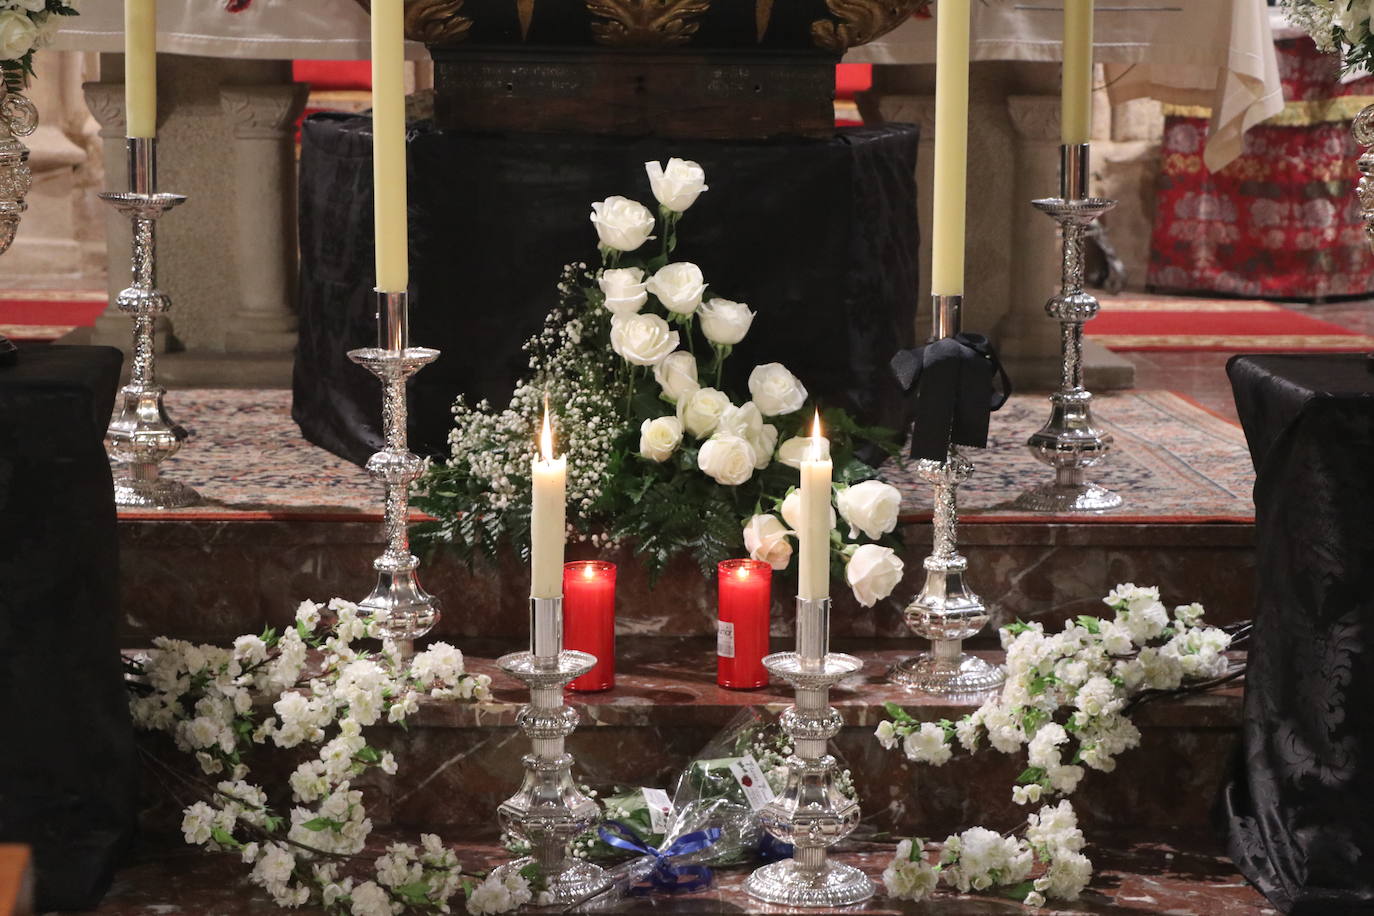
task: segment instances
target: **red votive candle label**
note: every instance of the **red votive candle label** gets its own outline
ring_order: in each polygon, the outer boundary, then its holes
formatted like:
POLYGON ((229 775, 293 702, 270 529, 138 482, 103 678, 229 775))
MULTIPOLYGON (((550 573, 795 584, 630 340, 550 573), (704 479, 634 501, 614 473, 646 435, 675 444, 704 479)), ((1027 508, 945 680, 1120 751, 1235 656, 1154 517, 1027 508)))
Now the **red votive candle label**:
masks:
POLYGON ((765 686, 768 682, 768 673, 762 662, 769 649, 769 631, 771 600, 771 568, 767 563, 750 559, 726 560, 718 564, 717 681, 720 686, 737 689, 749 689, 765 686))
POLYGON ((569 686, 573 691, 587 692, 602 691, 614 687, 615 659, 614 647, 616 567, 614 563, 602 561, 574 561, 564 565, 563 594, 564 646, 568 649, 582 651, 596 656, 597 664, 589 673, 570 682, 569 686))

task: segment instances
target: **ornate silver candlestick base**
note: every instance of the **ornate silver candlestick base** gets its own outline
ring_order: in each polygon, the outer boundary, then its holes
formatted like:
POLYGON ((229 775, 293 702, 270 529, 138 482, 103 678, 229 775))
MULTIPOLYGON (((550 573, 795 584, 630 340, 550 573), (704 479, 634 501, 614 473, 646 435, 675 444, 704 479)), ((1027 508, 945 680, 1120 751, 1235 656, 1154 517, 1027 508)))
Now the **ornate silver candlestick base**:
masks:
POLYGON ((945 463, 925 460, 918 463, 918 474, 933 485, 934 495, 934 544, 932 554, 925 559, 926 580, 922 591, 905 609, 906 622, 914 632, 932 641, 931 650, 900 662, 891 669, 888 679, 902 686, 935 694, 975 693, 998 687, 1005 681, 1004 671, 980 658, 962 652, 962 641, 978 633, 990 619, 982 600, 965 582, 967 560, 957 551, 957 487, 972 474, 973 464, 952 447, 945 463))
POLYGON ((794 754, 788 759, 788 776, 784 790, 759 812, 762 827, 777 840, 794 845, 794 857, 757 868, 744 883, 747 891, 759 900, 791 907, 832 908, 857 904, 874 896, 874 885, 859 869, 827 859, 827 849, 849 836, 860 820, 859 802, 844 796, 835 787, 836 759, 828 753, 827 742, 841 731, 842 719, 828 701, 830 688, 862 668, 862 662, 852 656, 828 651, 830 599, 798 599, 798 651, 772 654, 763 659, 768 671, 794 686, 796 703, 782 715, 781 726, 793 740, 794 754))
MULTIPOLYGON (((370 457, 366 468, 385 488, 384 526, 387 539, 386 549, 373 563, 379 578, 372 592, 358 605, 376 621, 383 635, 396 641, 403 660, 413 656, 414 641, 429 632, 440 617, 439 602, 423 590, 416 575, 420 560, 410 553, 408 535, 409 487, 423 472, 423 460, 408 450, 406 380, 439 356, 438 350, 405 346, 405 333, 391 338, 398 348, 366 348, 350 351, 348 357, 374 374, 382 383, 385 448, 370 457)), ((390 325, 393 318, 404 323, 407 303, 405 293, 380 293, 384 327, 390 325)))
POLYGON ((1084 241, 1090 225, 1115 205, 1114 201, 1087 197, 1088 144, 1061 147, 1061 197, 1033 201, 1034 206, 1057 221, 1062 231, 1062 293, 1051 298, 1045 306, 1047 314, 1061 325, 1062 366, 1060 390, 1051 395, 1051 415, 1043 428, 1028 438, 1027 446, 1037 459, 1055 470, 1055 480, 1025 493, 1015 503, 1019 508, 1043 512, 1105 511, 1122 505, 1122 497, 1086 479, 1086 469, 1100 462, 1112 447, 1112 436, 1095 426, 1091 410, 1092 396, 1085 387, 1082 359, 1083 325, 1097 315, 1100 303, 1084 289, 1084 241))
POLYGON ((498 867, 496 874, 519 873, 533 865, 555 903, 568 904, 579 901, 605 886, 605 873, 600 867, 571 858, 566 850, 570 841, 600 821, 600 809, 596 802, 579 791, 572 779, 573 756, 565 751, 565 738, 574 732, 579 719, 576 711, 564 703, 564 688, 572 680, 591 671, 597 658, 587 653, 562 649, 562 597, 549 599, 531 598, 531 651, 508 654, 498 660, 499 668, 528 685, 532 701, 521 709, 516 722, 531 741, 532 753, 521 758, 526 771, 519 791, 500 805, 497 813, 505 831, 529 844, 533 854, 498 867))
POLYGON ((170 298, 156 287, 156 224, 163 214, 187 200, 183 195, 156 192, 156 140, 130 137, 128 147, 131 192, 98 195, 132 222, 132 285, 117 296, 117 307, 133 317, 133 353, 129 383, 120 390, 119 412, 108 426, 106 444, 113 466, 116 506, 151 508, 178 508, 201 501, 196 491, 179 482, 159 476, 159 465, 179 451, 188 433, 170 418, 164 404, 165 389, 156 383, 155 327, 158 317, 170 308, 170 298))
MULTIPOLYGON (((889 681, 905 687, 937 694, 962 694, 979 692, 1000 686, 1006 680, 1002 669, 962 652, 962 641, 978 633, 990 619, 983 602, 964 581, 968 562, 957 550, 958 486, 973 474, 973 464, 951 444, 944 462, 926 459, 918 461, 917 474, 933 486, 933 549, 923 564, 927 574, 923 589, 904 611, 907 624, 915 633, 932 641, 931 651, 900 662, 889 671, 889 681)), ((933 300, 934 338, 953 337, 960 332, 962 296, 932 296, 933 300)))
MULTIPOLYGON (((30 151, 17 137, 31 135, 38 127, 38 112, 32 101, 6 87, 0 79, 0 256, 7 252, 14 241, 22 215, 27 208, 26 199, 32 185, 31 171, 28 162, 30 151)), ((0 366, 12 365, 17 359, 18 347, 0 334, 0 366)))

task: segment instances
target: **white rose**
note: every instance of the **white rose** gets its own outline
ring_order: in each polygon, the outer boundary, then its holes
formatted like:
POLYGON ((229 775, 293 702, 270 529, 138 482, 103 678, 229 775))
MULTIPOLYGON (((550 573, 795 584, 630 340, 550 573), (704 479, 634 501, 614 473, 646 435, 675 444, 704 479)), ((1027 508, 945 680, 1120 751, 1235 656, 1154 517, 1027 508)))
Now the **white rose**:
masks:
POLYGON ((21 58, 36 46, 39 34, 38 28, 25 13, 13 9, 0 12, 0 60, 17 60, 21 58))
POLYGON ((777 428, 771 424, 764 424, 756 437, 749 440, 756 453, 756 469, 763 470, 771 463, 776 447, 779 435, 777 428))
POLYGON ((773 416, 789 414, 801 408, 805 402, 808 394, 801 382, 779 362, 757 366, 750 374, 748 385, 753 400, 765 416, 773 416))
POLYGON ((711 343, 723 346, 732 346, 740 342, 746 335, 755 316, 745 304, 721 298, 714 298, 700 307, 698 313, 701 319, 703 333, 711 343))
POLYGON ((689 352, 680 350, 670 354, 654 366, 654 376, 664 395, 673 402, 678 402, 699 390, 698 369, 695 357, 689 352))
POLYGON ((734 435, 745 439, 755 451, 755 468, 761 470, 769 465, 777 442, 778 433, 776 427, 764 424, 762 416, 757 406, 752 401, 738 407, 730 407, 723 412, 716 427, 716 435, 734 435))
POLYGON ((732 406, 727 396, 715 388, 700 388, 686 397, 679 400, 677 404, 677 416, 683 423, 686 430, 699 439, 708 437, 715 431, 724 412, 732 406))
POLYGON ((895 529, 901 502, 901 494, 895 487, 877 480, 870 480, 839 490, 836 500, 840 514, 850 526, 850 538, 856 538, 861 530, 869 539, 876 540, 895 529))
POLYGON ((892 549, 873 544, 859 546, 846 566, 846 579, 859 603, 866 607, 871 607, 878 601, 890 595, 902 578, 904 565, 892 549))
POLYGON ((665 209, 680 213, 690 208, 700 194, 707 189, 703 168, 697 162, 670 157, 666 169, 657 161, 644 163, 654 196, 665 209))
POLYGON ((774 515, 768 514, 754 515, 745 525, 743 533, 745 544, 751 558, 768 563, 774 570, 784 570, 789 565, 793 550, 789 537, 791 533, 774 515))
POLYGON ((813 438, 799 436, 788 439, 778 448, 778 460, 786 466, 799 469, 803 460, 826 460, 830 459, 829 440, 823 437, 819 441, 819 455, 814 455, 813 438))
POLYGON ((620 196, 612 196, 603 201, 592 204, 591 220, 595 227, 601 244, 609 248, 627 252, 636 250, 652 237, 655 221, 651 212, 641 204, 620 196))
POLYGON ((638 312, 647 301, 647 294, 643 271, 638 267, 604 269, 598 278, 598 284, 605 297, 605 307, 614 314, 632 314, 638 312))
MULTIPOLYGON (((783 519, 792 529, 797 530, 801 525, 801 495, 799 489, 793 489, 783 501, 780 510, 783 519)), ((836 525, 836 515, 833 505, 830 509, 830 522, 829 526, 832 530, 836 525)))
POLYGON ((698 466, 702 471, 722 485, 735 486, 745 483, 752 477, 755 469, 755 455, 753 447, 742 437, 730 435, 714 436, 703 444, 698 454, 698 466))
POLYGON ((703 274, 698 266, 689 262, 679 262, 666 265, 658 271, 648 280, 646 287, 668 311, 681 315, 691 315, 701 304, 706 287, 703 274))
POLYGON ((682 441, 683 429, 682 422, 672 415, 649 420, 642 422, 639 449, 642 456, 649 460, 662 463, 674 453, 682 441))
POLYGON ((671 331, 666 321, 657 315, 642 313, 614 317, 610 337, 613 350, 628 362, 641 366, 654 366, 678 347, 679 335, 676 331, 671 331))

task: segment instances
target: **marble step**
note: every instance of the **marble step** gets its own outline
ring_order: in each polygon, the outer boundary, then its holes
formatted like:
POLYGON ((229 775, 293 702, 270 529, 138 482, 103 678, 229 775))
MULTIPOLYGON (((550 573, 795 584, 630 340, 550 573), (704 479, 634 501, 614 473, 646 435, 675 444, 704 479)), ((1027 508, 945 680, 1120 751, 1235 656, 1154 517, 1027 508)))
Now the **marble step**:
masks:
MULTIPOLYGON (((146 645, 159 634, 224 645, 240 634, 289 623, 302 598, 363 597, 376 582, 371 563, 380 550, 378 524, 336 516, 244 521, 206 515, 120 521, 119 525, 123 604, 120 641, 127 647, 146 645)), ((1102 614, 1101 596, 1121 581, 1164 586, 1168 603, 1203 602, 1214 624, 1250 617, 1254 576, 1253 523, 1128 523, 1098 519, 1075 523, 968 523, 961 526, 960 543, 970 562, 969 582, 987 602, 995 626, 1019 619, 1044 621, 1048 627, 1080 614, 1102 614)), ((420 580, 444 605, 435 635, 466 648, 472 638, 491 637, 517 644, 526 637, 528 571, 513 555, 471 570, 448 554, 426 558, 420 580)), ((673 565, 652 589, 644 566, 626 551, 606 557, 618 562, 618 630, 622 635, 696 636, 714 633, 716 606, 714 585, 688 560, 673 565)), ((835 588, 834 633, 839 637, 911 638, 901 612, 923 583, 922 561, 931 548, 929 524, 904 525, 906 576, 891 597, 872 608, 861 608, 844 588, 835 588)), ((774 585, 774 633, 790 633, 794 584, 779 576, 774 585)), ((585 545, 573 545, 569 559, 595 557, 585 545)), ((996 643, 991 628, 984 641, 996 643)))
MULTIPOLYGON (((1165 830, 1109 830, 1090 837, 1087 852, 1097 866, 1093 881, 1078 902, 1031 909, 1000 897, 955 895, 943 889, 921 904, 891 900, 881 889, 881 872, 892 856, 892 844, 847 843, 834 854, 836 859, 861 868, 880 885, 876 898, 844 912, 889 916, 938 913, 942 916, 986 916, 1009 913, 1072 914, 1131 913, 1204 914, 1211 916, 1268 916, 1277 912, 1237 872, 1214 837, 1192 830, 1170 828, 1165 830)), ((92 912, 101 916, 161 916, 168 913, 196 913, 208 916, 255 916, 276 911, 267 896, 244 879, 246 870, 234 855, 210 855, 183 846, 175 835, 146 836, 130 863, 118 873, 103 903, 92 912)), ((712 887, 696 893, 628 899, 613 912, 629 914, 798 913, 752 900, 742 888, 751 866, 716 869, 712 887)), ((446 831, 443 838, 454 847, 465 870, 484 870, 505 860, 502 850, 482 832, 446 831)), ((392 841, 414 841, 414 835, 387 831, 374 835, 376 852, 392 841)), ((291 910, 303 916, 319 916, 321 908, 291 910)), ((461 901, 454 901, 454 912, 465 912, 461 901)))
MULTIPOLYGON (((790 689, 778 683, 753 691, 725 690, 715 685, 714 643, 700 639, 625 639, 618 651, 616 688, 602 693, 568 694, 582 721, 566 745, 576 757, 578 781, 597 787, 646 786, 672 788, 676 774, 740 711, 753 705, 777 714, 791 704, 790 689)), ((834 649, 855 652, 866 665, 831 693, 845 724, 834 745, 852 773, 864 811, 863 831, 869 835, 920 835, 936 837, 976 824, 1009 829, 1024 820, 1025 810, 1011 803, 1010 788, 1025 763, 988 750, 937 768, 913 765, 898 752, 884 751, 872 737, 886 702, 896 702, 923 720, 955 719, 977 708, 980 697, 945 698, 910 692, 886 682, 886 671, 907 653, 868 642, 839 640, 834 649)), ((478 829, 493 822, 496 806, 516 789, 528 741, 515 729, 515 716, 527 697, 524 686, 497 670, 491 656, 468 656, 468 669, 493 675, 493 700, 482 704, 425 702, 407 729, 380 728, 372 743, 395 752, 401 775, 372 781, 369 810, 375 822, 410 828, 478 829)), ((1121 756, 1115 774, 1089 772, 1074 799, 1085 830, 1177 827, 1208 830, 1211 801, 1217 797, 1237 742, 1241 718, 1240 689, 1234 688, 1142 705, 1135 718, 1143 733, 1142 746, 1121 756)), ((163 757, 171 749, 160 738, 146 737, 144 746, 163 757)), ((986 652, 989 659, 1000 662, 1000 652, 986 652)))

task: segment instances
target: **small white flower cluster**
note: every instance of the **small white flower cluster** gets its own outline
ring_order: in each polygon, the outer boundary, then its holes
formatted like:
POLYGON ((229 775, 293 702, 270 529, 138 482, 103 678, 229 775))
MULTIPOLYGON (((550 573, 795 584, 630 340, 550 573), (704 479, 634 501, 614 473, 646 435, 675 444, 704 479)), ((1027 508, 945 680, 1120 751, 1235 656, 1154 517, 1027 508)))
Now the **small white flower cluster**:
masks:
POLYGON ((516 909, 532 900, 533 895, 528 881, 521 876, 507 872, 504 876, 493 874, 489 876, 469 892, 467 899, 468 912, 477 916, 507 912, 516 909))
POLYGON ((75 0, 66 0, 61 6, 62 12, 48 10, 47 0, 0 0, 0 62, 21 66, 25 58, 35 50, 50 45, 66 16, 75 14, 77 7, 75 0))
POLYGON ((397 843, 375 862, 376 879, 355 884, 352 877, 340 877, 339 857, 356 857, 363 851, 373 826, 355 781, 372 768, 391 776, 398 768, 393 754, 370 746, 362 729, 382 722, 401 723, 418 709, 419 693, 439 699, 487 700, 490 677, 465 673, 461 652, 441 642, 416 655, 408 670, 399 663, 394 645, 384 641, 381 653, 364 655, 353 643, 373 636, 372 624, 353 603, 334 598, 327 607, 307 600, 297 609, 295 626, 279 635, 272 631, 236 639, 232 650, 165 639, 155 640, 154 649, 135 663, 133 717, 141 728, 168 732, 181 750, 194 755, 204 773, 230 772, 211 797, 191 804, 183 813, 182 831, 187 843, 218 851, 235 850, 252 869, 250 878, 284 908, 313 902, 361 916, 399 913, 408 906, 443 912, 463 882, 457 859, 435 836, 424 835, 420 848, 397 843), (246 755, 251 746, 269 744, 286 749, 315 744, 319 753, 294 768, 287 780, 295 806, 286 817, 272 813, 265 790, 248 782, 246 755), (273 715, 257 719, 270 706, 273 715))
POLYGON ((921 901, 935 891, 939 878, 939 870, 924 858, 925 841, 921 839, 904 839, 898 845, 893 858, 882 874, 883 884, 889 896, 900 900, 921 901))
MULTIPOLYGON (((1183 605, 1168 613, 1156 588, 1124 584, 1113 589, 1103 600, 1116 614, 1108 620, 1083 615, 1050 636, 1039 623, 1014 625, 1001 630, 1008 679, 999 694, 959 721, 919 722, 895 704, 887 707, 891 719, 880 722, 874 736, 885 749, 900 749, 909 760, 940 767, 949 761, 957 748, 975 754, 984 736, 993 749, 1006 754, 1026 753, 1027 767, 1012 790, 1013 801, 1022 806, 1074 792, 1088 769, 1113 772, 1118 755, 1139 744, 1141 734, 1128 716, 1131 701, 1147 692, 1203 687, 1228 673, 1226 653, 1231 637, 1222 630, 1204 625, 1201 604, 1183 605)), ((1066 800, 1031 817, 1026 845, 1047 868, 1027 903, 1043 903, 1045 898, 1074 899, 1091 875, 1091 862, 1081 853, 1082 836, 1066 800)), ((1020 872, 1021 852, 993 844, 987 832, 967 832, 948 841, 941 868, 959 890, 981 889, 980 882, 1017 883, 1025 876, 1003 881, 1004 876, 1020 872), (970 864, 968 849, 979 853, 970 864)))

